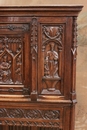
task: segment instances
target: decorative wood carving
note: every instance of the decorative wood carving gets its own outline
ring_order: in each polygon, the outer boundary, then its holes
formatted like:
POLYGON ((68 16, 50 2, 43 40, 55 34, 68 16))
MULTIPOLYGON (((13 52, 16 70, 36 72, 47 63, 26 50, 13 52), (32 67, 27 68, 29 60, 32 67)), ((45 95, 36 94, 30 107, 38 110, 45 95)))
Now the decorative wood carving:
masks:
POLYGON ((38 23, 37 18, 33 17, 32 19, 31 26, 31 53, 32 57, 31 55, 32 59, 32 89, 31 96, 31 100, 37 100, 37 77, 36 79, 37 75, 37 57, 38 45, 37 41, 38 43, 38 37, 37 39, 38 33, 38 23))
POLYGON ((36 130, 45 130, 49 129, 56 130, 74 130, 74 124, 76 96, 75 89, 76 55, 76 47, 77 49, 76 40, 76 18, 81 10, 83 6, 56 6, 36 6, 24 7, 20 6, 14 7, 0 7, 0 129, 7 130, 27 129, 36 130), (23 126, 28 126, 26 128, 23 126), (47 127, 49 128, 42 128, 47 127))
POLYGON ((73 29, 73 47, 71 49, 72 53, 74 57, 74 60, 76 60, 77 50, 77 24, 76 20, 77 22, 77 17, 74 17, 73 20, 74 21, 73 24, 74 22, 73 29))
POLYGON ((76 83, 75 78, 76 80, 76 63, 77 49, 77 17, 73 17, 73 42, 71 50, 72 54, 72 87, 71 94, 70 92, 71 98, 73 103, 77 102, 76 99, 75 85, 76 83))
POLYGON ((11 120, 2 120, 4 121, 0 121, 0 124, 3 125, 7 125, 11 126, 9 125, 16 126, 30 126, 43 127, 49 127, 53 128, 51 127, 55 128, 56 127, 60 130, 60 123, 55 121, 56 122, 51 121, 45 122, 47 121, 32 121, 24 120, 26 121, 21 121, 17 120, 19 121, 11 120))
POLYGON ((57 82, 61 80, 61 75, 59 74, 60 72, 59 73, 60 69, 59 71, 60 66, 59 66, 61 61, 59 60, 61 60, 60 57, 62 49, 63 43, 62 39, 63 35, 63 25, 51 26, 51 25, 49 26, 43 26, 43 33, 42 46, 42 50, 44 54, 43 53, 44 57, 44 74, 43 79, 45 87, 46 85, 47 91, 45 88, 42 92, 43 95, 44 93, 51 94, 61 94, 59 90, 56 90, 56 85, 60 84, 57 82))
POLYGON ((0 29, 7 29, 11 31, 13 31, 17 29, 24 31, 29 31, 29 25, 28 24, 24 24, 20 26, 17 26, 13 24, 9 24, 6 26, 2 25, 4 26, 0 26, 0 29))
POLYGON ((37 52, 37 47, 38 49, 37 42, 37 32, 38 34, 37 30, 38 32, 37 22, 37 18, 33 17, 35 18, 32 18, 31 29, 31 52, 33 55, 33 57, 31 58, 35 59, 35 56, 34 56, 37 52))
POLYGON ((58 110, 39 110, 35 109, 37 110, 29 109, 14 109, 10 108, 12 109, 8 108, 10 109, 6 108, 2 109, 4 108, 0 109, 0 118, 4 117, 5 119, 5 117, 14 118, 21 118, 36 119, 42 119, 46 120, 45 119, 49 120, 49 119, 51 120, 56 119, 54 120, 59 120, 60 118, 60 111, 58 110))
POLYGON ((23 65, 23 61, 22 57, 23 53, 23 36, 16 36, 18 35, 14 36, 9 35, 7 36, 0 36, 0 74, 1 72, 0 79, 0 83, 3 84, 22 84, 23 80, 22 81, 23 75, 22 67, 23 65))
POLYGON ((20 89, 12 88, 10 87, 9 89, 5 88, 6 89, 2 88, 0 89, 0 93, 8 92, 6 93, 10 92, 8 93, 13 94, 16 92, 19 92, 23 94, 24 95, 28 95, 30 91, 29 88, 24 88, 20 89))

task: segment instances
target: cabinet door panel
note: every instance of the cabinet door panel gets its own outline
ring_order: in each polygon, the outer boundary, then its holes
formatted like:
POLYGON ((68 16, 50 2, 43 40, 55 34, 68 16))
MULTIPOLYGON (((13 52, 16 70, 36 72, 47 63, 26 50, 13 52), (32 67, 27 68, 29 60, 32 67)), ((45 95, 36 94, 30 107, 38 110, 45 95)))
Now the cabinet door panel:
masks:
POLYGON ((29 95, 30 78, 29 77, 29 55, 30 50, 29 39, 29 25, 27 24, 1 24, 0 27, 1 32, 0 33, 0 93, 3 94, 9 94, 16 95, 14 94, 23 95, 29 95))
MULTIPOLYGON (((64 83, 64 75, 65 77, 64 70, 66 65, 67 65, 65 57, 65 46, 67 46, 68 45, 66 40, 65 37, 67 37, 66 31, 67 21, 69 21, 68 18, 62 17, 60 18, 54 18, 54 20, 53 22, 53 18, 47 18, 46 20, 43 18, 39 20, 41 20, 40 23, 39 28, 40 36, 38 52, 39 53, 38 58, 38 87, 39 95, 54 96, 65 96, 64 91, 64 86, 67 87, 67 83, 65 86, 64 83)), ((67 50, 70 55, 70 50, 67 50)), ((70 65, 69 66, 70 68, 70 65)))

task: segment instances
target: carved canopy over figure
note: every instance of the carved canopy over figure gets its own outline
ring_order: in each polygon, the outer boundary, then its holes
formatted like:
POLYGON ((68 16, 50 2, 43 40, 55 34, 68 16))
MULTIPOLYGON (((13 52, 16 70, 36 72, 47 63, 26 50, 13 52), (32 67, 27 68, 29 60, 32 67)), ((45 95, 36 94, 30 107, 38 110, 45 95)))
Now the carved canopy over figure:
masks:
POLYGON ((58 57, 59 59, 58 54, 55 50, 55 46, 53 42, 50 44, 50 49, 51 50, 47 51, 45 58, 44 70, 45 69, 44 75, 47 77, 59 77, 58 74, 58 57))

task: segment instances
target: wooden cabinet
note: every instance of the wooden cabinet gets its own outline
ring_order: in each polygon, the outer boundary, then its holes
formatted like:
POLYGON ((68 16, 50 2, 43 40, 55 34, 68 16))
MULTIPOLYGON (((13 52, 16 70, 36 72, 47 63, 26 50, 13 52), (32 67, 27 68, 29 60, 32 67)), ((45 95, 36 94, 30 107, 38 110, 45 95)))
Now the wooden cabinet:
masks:
POLYGON ((77 27, 76 21, 78 14, 81 10, 83 6, 79 6, 46 6, 14 7, 0 7, 0 121, 1 127, 6 130, 27 130, 34 129, 41 130, 46 129, 46 130, 50 129, 57 130, 74 130, 74 124, 76 97, 75 84, 76 76, 75 78, 76 72, 76 65, 77 43, 77 31, 76 27, 77 27))

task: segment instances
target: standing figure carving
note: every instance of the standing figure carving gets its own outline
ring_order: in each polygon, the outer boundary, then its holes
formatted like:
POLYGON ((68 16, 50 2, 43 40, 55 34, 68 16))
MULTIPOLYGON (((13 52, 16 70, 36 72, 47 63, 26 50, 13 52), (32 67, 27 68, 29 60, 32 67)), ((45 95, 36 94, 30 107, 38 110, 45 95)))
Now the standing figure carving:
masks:
POLYGON ((11 61, 8 62, 7 60, 7 56, 5 54, 3 57, 3 60, 0 65, 0 82, 9 83, 7 82, 12 82, 11 78, 9 77, 11 77, 11 73, 10 69, 11 65, 11 61))
POLYGON ((58 54, 55 50, 55 46, 53 42, 50 44, 50 49, 51 50, 47 51, 45 58, 44 68, 45 70, 44 72, 44 76, 49 77, 59 77, 58 72, 58 57, 59 59, 58 54))

